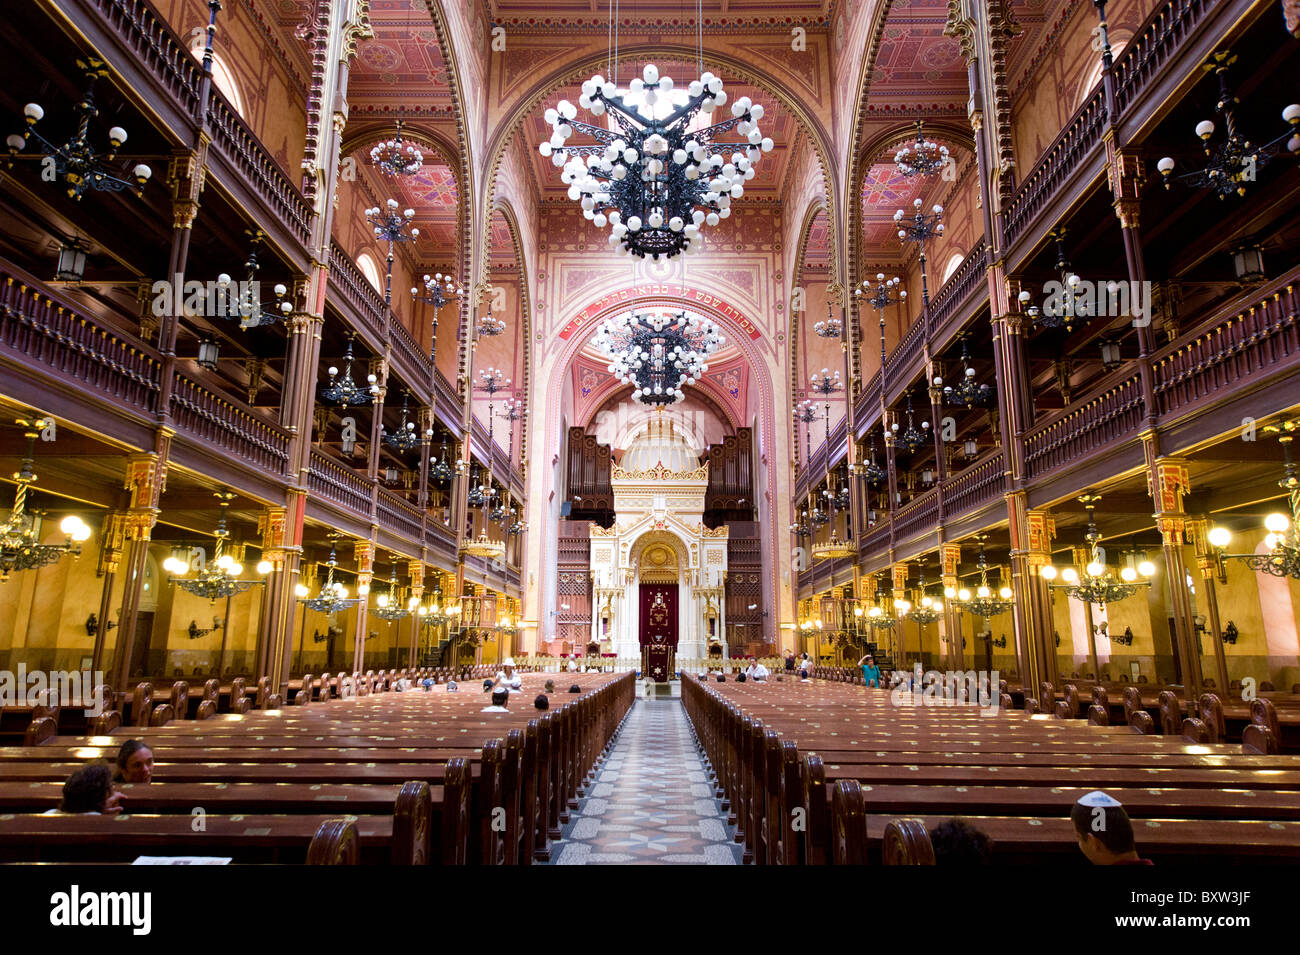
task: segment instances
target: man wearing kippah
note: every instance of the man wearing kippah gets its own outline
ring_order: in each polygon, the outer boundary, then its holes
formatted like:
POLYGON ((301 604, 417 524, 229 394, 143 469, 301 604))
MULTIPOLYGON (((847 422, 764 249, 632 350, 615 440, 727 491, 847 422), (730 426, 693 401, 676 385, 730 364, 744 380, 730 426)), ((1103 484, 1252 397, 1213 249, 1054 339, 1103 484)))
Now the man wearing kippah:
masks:
POLYGON ((1095 865, 1152 865, 1151 861, 1139 856, 1136 848, 1131 820, 1121 803, 1102 791, 1093 791, 1080 798, 1072 808, 1071 816, 1081 852, 1095 865))

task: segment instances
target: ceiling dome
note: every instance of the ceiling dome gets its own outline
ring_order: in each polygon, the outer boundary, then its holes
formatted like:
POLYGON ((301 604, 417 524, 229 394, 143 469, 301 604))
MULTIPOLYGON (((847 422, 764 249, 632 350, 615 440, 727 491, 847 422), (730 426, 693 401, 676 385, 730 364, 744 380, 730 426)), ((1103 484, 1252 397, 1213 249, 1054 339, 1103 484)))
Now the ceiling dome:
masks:
POLYGON ((666 470, 674 472, 693 471, 701 465, 699 455, 676 429, 671 420, 656 415, 656 420, 652 420, 634 438, 624 454, 621 464, 622 469, 629 472, 650 470, 661 464, 666 470))

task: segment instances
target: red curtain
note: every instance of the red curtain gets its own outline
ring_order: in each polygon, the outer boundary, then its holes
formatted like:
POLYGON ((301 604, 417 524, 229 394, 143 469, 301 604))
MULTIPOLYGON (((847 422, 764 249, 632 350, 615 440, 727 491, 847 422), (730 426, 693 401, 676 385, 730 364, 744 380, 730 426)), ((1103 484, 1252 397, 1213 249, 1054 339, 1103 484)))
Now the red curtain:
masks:
POLYGON ((678 644, 678 584, 663 584, 641 583, 640 588, 639 641, 642 646, 654 643, 654 638, 659 635, 664 636, 663 644, 675 648, 678 644))

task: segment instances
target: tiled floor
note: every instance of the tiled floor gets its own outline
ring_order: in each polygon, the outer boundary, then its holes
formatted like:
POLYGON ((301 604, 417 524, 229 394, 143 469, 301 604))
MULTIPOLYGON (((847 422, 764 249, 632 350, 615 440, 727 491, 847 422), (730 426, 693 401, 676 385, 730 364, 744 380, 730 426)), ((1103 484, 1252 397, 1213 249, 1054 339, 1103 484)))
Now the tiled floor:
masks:
POLYGON ((638 700, 621 731, 613 750, 599 769, 596 780, 572 817, 552 858, 556 865, 658 864, 738 865, 743 857, 741 847, 733 842, 734 828, 728 826, 698 753, 679 699, 658 701, 638 700))

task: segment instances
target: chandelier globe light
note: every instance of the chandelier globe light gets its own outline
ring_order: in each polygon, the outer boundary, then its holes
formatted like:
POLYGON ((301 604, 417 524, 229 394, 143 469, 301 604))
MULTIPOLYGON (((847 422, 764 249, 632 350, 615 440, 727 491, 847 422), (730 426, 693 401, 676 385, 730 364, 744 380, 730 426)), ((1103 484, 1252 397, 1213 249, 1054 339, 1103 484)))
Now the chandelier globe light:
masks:
POLYGON ((383 173, 390 176, 411 176, 418 172, 424 164, 424 157, 418 148, 412 144, 403 141, 402 134, 403 121, 399 119, 396 123, 396 132, 394 138, 377 143, 370 151, 371 162, 383 173))
POLYGON ((895 153, 894 160, 900 174, 907 178, 933 175, 949 163, 950 159, 948 147, 926 139, 923 133, 923 122, 919 120, 915 123, 916 137, 914 142, 903 146, 895 153))
POLYGON ((717 325, 708 319, 684 312, 671 315, 630 313, 606 319, 593 337, 594 346, 611 360, 606 369, 623 383, 634 385, 633 399, 647 405, 666 405, 682 401, 686 397, 682 387, 693 385, 708 369, 707 358, 726 342, 717 325))
POLYGON ((773 139, 763 136, 759 126, 765 108, 743 96, 731 104, 731 117, 704 128, 690 128, 697 115, 709 116, 729 102, 722 79, 707 71, 687 86, 685 100, 678 106, 674 80, 649 63, 624 91, 598 73, 583 83, 577 106, 565 99, 543 114, 552 131, 550 139, 539 144, 539 152, 559 168, 570 198, 581 203, 585 218, 601 229, 610 228, 609 244, 625 255, 667 259, 702 247, 702 229, 730 216, 732 199, 740 199, 763 154, 774 149, 773 139), (598 118, 609 114, 619 129, 577 121, 579 106, 598 118), (595 142, 581 145, 568 143, 579 132, 595 142), (736 142, 719 141, 727 132, 740 137, 736 142))
POLYGON ((76 514, 64 517, 59 526, 66 540, 60 544, 42 544, 43 511, 27 511, 26 502, 30 487, 37 479, 34 469, 34 445, 36 439, 49 423, 46 419, 27 420, 18 418, 17 423, 23 427, 27 444, 20 470, 13 475, 16 485, 14 502, 9 515, 0 526, 0 583, 7 581, 12 572, 33 569, 52 564, 68 554, 77 557, 81 552, 81 546, 91 535, 91 528, 76 514))

